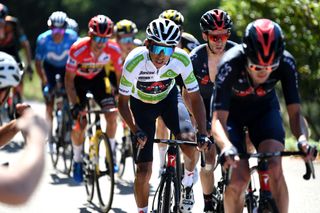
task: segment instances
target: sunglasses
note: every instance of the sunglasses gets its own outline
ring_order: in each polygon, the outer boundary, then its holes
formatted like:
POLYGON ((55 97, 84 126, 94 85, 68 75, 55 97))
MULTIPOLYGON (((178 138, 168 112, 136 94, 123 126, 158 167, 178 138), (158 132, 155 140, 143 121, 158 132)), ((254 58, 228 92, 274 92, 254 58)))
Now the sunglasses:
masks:
POLYGON ((65 33, 65 29, 63 28, 53 28, 52 31, 53 34, 60 34, 61 35, 65 33))
POLYGON ((93 36, 92 39, 97 43, 105 43, 110 39, 107 37, 93 36))
POLYGON ((158 54, 157 55, 161 53, 162 52, 163 52, 165 56, 171 56, 173 54, 174 50, 174 48, 173 47, 169 47, 156 45, 151 45, 149 50, 154 54, 158 54))
POLYGON ((226 42, 230 36, 230 34, 232 33, 228 32, 224 34, 212 35, 214 34, 208 34, 208 39, 214 42, 217 42, 221 40, 222 42, 226 42))
POLYGON ((279 66, 280 61, 279 60, 275 63, 274 64, 265 66, 252 63, 250 59, 248 59, 247 62, 247 69, 248 67, 249 71, 258 72, 263 71, 272 72, 278 68, 279 66))
POLYGON ((133 43, 134 39, 133 37, 123 37, 119 39, 120 44, 121 43, 125 43, 125 44, 129 43, 133 43))

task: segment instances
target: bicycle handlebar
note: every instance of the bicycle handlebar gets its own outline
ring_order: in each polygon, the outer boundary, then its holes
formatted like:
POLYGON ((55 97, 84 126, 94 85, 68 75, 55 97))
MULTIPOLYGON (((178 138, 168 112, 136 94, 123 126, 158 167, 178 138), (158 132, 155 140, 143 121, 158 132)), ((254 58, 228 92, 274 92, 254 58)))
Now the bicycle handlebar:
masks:
POLYGON ((107 108, 109 109, 94 110, 83 110, 84 113, 98 114, 102 114, 111 112, 115 112, 119 110, 116 108, 107 108))
POLYGON ((154 139, 154 142, 157 143, 164 143, 170 145, 170 144, 173 145, 180 145, 184 144, 193 146, 197 146, 197 143, 193 141, 178 140, 172 139, 154 139))

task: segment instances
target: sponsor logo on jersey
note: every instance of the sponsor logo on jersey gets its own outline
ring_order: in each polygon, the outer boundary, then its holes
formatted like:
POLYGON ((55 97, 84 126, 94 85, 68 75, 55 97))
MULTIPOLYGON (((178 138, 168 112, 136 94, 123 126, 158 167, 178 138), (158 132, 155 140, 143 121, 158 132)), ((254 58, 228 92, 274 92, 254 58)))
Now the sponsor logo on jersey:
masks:
POLYGON ((131 73, 134 69, 140 62, 144 60, 144 56, 142 54, 138 56, 133 59, 126 65, 125 69, 129 71, 131 73))
POLYGON ((82 47, 75 51, 73 55, 76 57, 80 55, 81 53, 87 49, 87 46, 82 46, 82 47))
POLYGON ((185 84, 190 84, 194 82, 195 80, 196 82, 196 79, 194 75, 193 70, 189 75, 184 81, 185 84))
POLYGON ((232 70, 232 67, 227 63, 226 63, 221 67, 220 67, 217 77, 217 84, 218 84, 222 83, 232 70))
POLYGON ((184 65, 185 66, 187 67, 190 63, 190 58, 186 55, 175 52, 171 57, 176 59, 182 62, 184 65))
POLYGON ((161 78, 174 78, 179 74, 175 73, 172 69, 170 69, 168 70, 159 77, 161 78))
POLYGON ((132 87, 132 83, 129 81, 123 76, 122 76, 120 80, 120 84, 121 84, 127 87, 132 87))

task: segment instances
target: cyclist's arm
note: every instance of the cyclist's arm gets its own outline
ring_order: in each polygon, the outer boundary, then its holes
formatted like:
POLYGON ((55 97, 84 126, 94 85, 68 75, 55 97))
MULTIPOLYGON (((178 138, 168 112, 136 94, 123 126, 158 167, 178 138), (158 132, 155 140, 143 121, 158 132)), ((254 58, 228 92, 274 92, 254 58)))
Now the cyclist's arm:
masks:
POLYGON ((126 96, 126 95, 119 94, 119 99, 118 108, 120 113, 122 117, 125 121, 133 133, 134 133, 138 130, 134 123, 133 116, 132 112, 129 107, 129 102, 130 96, 126 96))
POLYGON ((42 86, 44 86, 47 82, 47 80, 44 69, 43 70, 42 61, 37 59, 35 61, 35 65, 36 71, 39 76, 40 77, 42 86))
POLYGON ((227 121, 229 114, 229 112, 224 110, 218 110, 213 113, 212 124, 211 128, 215 141, 221 150, 233 146, 228 138, 227 131, 227 121))
POLYGON ((303 116, 302 116, 300 104, 289 104, 291 105, 287 105, 287 110, 289 117, 289 122, 292 134, 295 136, 298 141, 307 141, 308 139, 309 134, 308 131, 307 123, 303 116))
POLYGON ((204 103, 199 91, 194 92, 188 93, 188 96, 191 104, 192 110, 192 114, 194 117, 197 123, 197 127, 200 134, 207 134, 206 127, 206 115, 204 103))
POLYGON ((74 105, 78 102, 77 99, 77 95, 74 83, 74 80, 76 76, 76 74, 77 73, 73 72, 66 71, 65 76, 65 84, 66 92, 68 96, 69 102, 73 105, 74 105))
POLYGON ((28 40, 25 40, 21 42, 21 45, 24 50, 27 62, 26 67, 31 66, 32 62, 32 56, 30 44, 28 40))
POLYGON ((10 165, 10 167, 0 167, 0 202, 11 204, 20 204, 24 203, 28 200, 35 189, 40 179, 43 172, 44 166, 45 156, 44 158, 45 139, 47 132, 47 125, 43 119, 34 115, 29 109, 29 112, 24 113, 23 117, 17 120, 17 124, 18 128, 24 130, 26 138, 26 145, 20 160, 18 160, 16 164, 10 165))

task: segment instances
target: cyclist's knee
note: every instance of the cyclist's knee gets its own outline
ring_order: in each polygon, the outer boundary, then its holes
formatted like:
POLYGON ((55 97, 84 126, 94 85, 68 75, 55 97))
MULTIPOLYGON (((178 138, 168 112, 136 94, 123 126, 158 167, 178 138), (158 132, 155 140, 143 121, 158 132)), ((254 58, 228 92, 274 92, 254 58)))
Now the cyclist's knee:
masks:
POLYGON ((203 168, 202 166, 200 171, 202 174, 207 176, 208 175, 213 175, 214 168, 214 164, 207 163, 206 162, 204 167, 203 168))
POLYGON ((148 183, 151 177, 152 171, 152 164, 148 162, 146 163, 139 163, 137 164, 136 177, 136 181, 141 182, 148 183))
POLYGON ((271 158, 270 160, 269 158, 268 164, 268 168, 271 175, 270 176, 271 178, 277 182, 283 177, 283 173, 282 166, 280 158, 271 158))
POLYGON ((193 141, 195 141, 195 136, 194 132, 182 132, 184 133, 180 133, 176 135, 175 135, 178 140, 193 141))
POLYGON ((238 196, 239 196, 243 193, 244 193, 247 187, 247 186, 249 179, 250 178, 236 177, 238 178, 233 178, 232 180, 227 187, 230 190, 235 194, 238 196))

